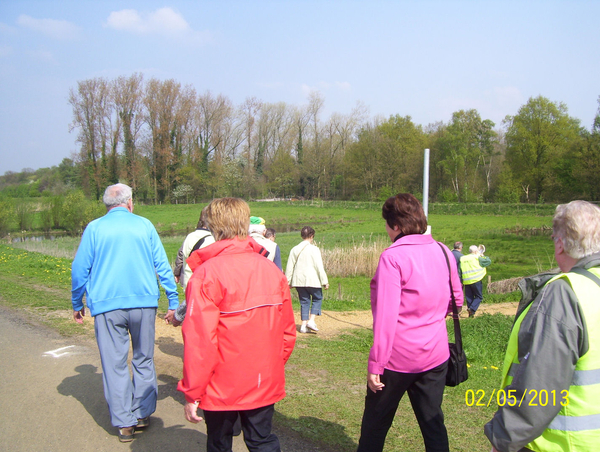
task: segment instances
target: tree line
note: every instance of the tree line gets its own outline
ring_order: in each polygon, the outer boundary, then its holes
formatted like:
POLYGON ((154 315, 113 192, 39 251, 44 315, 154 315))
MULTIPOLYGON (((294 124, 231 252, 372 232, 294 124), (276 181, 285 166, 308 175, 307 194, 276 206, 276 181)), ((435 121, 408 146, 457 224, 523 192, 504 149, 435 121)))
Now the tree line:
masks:
MULTIPOLYGON (((197 92, 191 85, 183 86, 175 80, 145 79, 140 73, 114 79, 96 78, 80 81, 68 94, 74 117, 70 125, 79 146, 78 154, 36 179, 37 189, 30 181, 27 192, 77 187, 92 199, 100 199, 106 185, 120 181, 131 185, 137 199, 150 203, 202 201, 221 196, 238 196, 246 199, 285 198, 373 200, 401 191, 420 194, 422 190, 423 149, 430 148, 430 199, 434 202, 556 202, 576 198, 598 201, 600 183, 600 107, 589 130, 568 114, 567 106, 540 96, 530 99, 512 116, 507 116, 500 125, 481 117, 476 109, 455 111, 450 120, 422 126, 413 122, 411 116, 369 117, 365 108, 359 105, 348 114, 335 113, 323 119, 324 99, 318 92, 310 93, 307 105, 297 106, 282 103, 265 103, 253 97, 236 106, 227 96, 197 92)), ((20 185, 7 182, 15 173, 0 176, 0 190, 6 194, 20 185)))

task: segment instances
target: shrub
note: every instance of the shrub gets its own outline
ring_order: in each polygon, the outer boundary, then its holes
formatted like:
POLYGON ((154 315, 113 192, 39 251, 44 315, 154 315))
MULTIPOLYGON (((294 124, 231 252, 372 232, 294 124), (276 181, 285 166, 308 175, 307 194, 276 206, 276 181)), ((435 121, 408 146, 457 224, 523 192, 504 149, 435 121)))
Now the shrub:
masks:
POLYGON ((33 220, 33 209, 31 204, 27 202, 17 202, 15 209, 18 226, 20 231, 30 230, 32 228, 33 220))
POLYGON ((11 200, 7 199, 0 198, 0 235, 6 234, 9 230, 11 221, 15 213, 13 204, 11 200))
POLYGON ((91 201, 86 198, 82 191, 73 191, 66 196, 63 205, 63 218, 62 222, 66 230, 72 233, 81 233, 88 223, 97 218, 103 215, 105 211, 103 206, 99 203, 95 201, 91 201))

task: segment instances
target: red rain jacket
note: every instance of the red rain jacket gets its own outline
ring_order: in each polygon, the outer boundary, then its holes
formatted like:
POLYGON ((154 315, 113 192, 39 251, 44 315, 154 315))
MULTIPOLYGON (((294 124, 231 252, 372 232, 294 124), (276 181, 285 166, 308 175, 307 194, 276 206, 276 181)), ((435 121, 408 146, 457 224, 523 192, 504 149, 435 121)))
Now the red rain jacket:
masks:
POLYGON ((194 252, 186 261, 193 272, 186 289, 187 311, 182 328, 184 343, 184 362, 183 377, 177 388, 184 393, 188 402, 198 401, 200 408, 212 411, 234 411, 260 408, 277 402, 285 397, 285 380, 284 365, 292 353, 296 337, 296 328, 287 279, 274 263, 259 254, 262 248, 253 239, 236 239, 218 241, 194 252))

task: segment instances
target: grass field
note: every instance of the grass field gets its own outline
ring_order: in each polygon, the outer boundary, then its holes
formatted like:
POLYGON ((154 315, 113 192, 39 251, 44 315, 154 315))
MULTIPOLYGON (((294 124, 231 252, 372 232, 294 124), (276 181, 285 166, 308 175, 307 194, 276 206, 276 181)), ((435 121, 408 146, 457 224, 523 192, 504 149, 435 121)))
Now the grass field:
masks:
MULTIPOLYGON (((334 339, 325 340, 313 335, 301 337, 287 367, 288 397, 277 405, 276 422, 334 450, 345 451, 355 450, 364 403, 366 363, 373 334, 367 330, 352 330, 334 339)), ((493 262, 488 271, 493 281, 536 273, 554 267, 552 240, 548 239, 553 206, 538 207, 474 206, 456 205, 430 209, 429 220, 434 238, 449 245, 458 239, 466 245, 484 243, 493 262)), ((68 317, 57 313, 70 312, 70 264, 79 239, 64 237, 51 242, 24 242, 11 247, 0 244, 0 303, 27 310, 64 334, 75 334, 79 328, 68 317), (40 253, 14 247, 37 249, 40 253)), ((465 396, 469 390, 490 395, 499 383, 503 357, 512 319, 501 315, 483 315, 461 323, 466 352, 471 366, 469 380, 456 388, 447 388, 444 406, 452 451, 490 450, 483 433, 483 426, 495 412, 495 403, 474 406, 465 396)), ((364 203, 302 203, 251 203, 252 214, 260 216, 278 230, 277 241, 281 248, 284 266, 290 249, 300 241, 299 228, 307 224, 315 227, 317 244, 323 249, 345 248, 357 243, 386 239, 386 235, 379 205, 364 203)), ((150 219, 158 228, 169 257, 173 261, 186 229, 195 227, 201 206, 137 206, 135 212, 150 219)), ((324 310, 369 310, 368 291, 370 276, 331 278, 331 288, 326 294, 324 310)), ((389 434, 386 450, 419 451, 423 449, 422 440, 407 398, 401 403, 394 425, 389 434)), ((486 302, 518 300, 518 293, 497 296, 485 295, 486 302)), ((158 311, 166 312, 166 298, 162 296, 158 311)))

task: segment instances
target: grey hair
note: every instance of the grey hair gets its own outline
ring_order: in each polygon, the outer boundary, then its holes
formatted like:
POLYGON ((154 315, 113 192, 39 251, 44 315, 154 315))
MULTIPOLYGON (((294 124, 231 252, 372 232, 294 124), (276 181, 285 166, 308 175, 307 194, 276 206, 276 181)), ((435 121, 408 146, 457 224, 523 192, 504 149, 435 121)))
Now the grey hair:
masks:
POLYGON ((119 183, 107 187, 103 196, 103 201, 107 209, 109 209, 121 205, 125 205, 132 197, 132 191, 130 187, 124 184, 119 183))
POLYGON ((469 248, 469 252, 473 254, 478 253, 479 251, 478 247, 475 245, 471 245, 469 248))
POLYGON ((579 259, 595 253, 600 252, 600 208, 592 203, 585 201, 577 200, 566 204, 558 205, 553 220, 553 235, 562 238, 563 244, 566 254, 575 259, 579 259))
POLYGON ((266 226, 265 225, 255 224, 250 224, 249 227, 248 234, 257 233, 264 235, 264 234, 266 230, 266 226))
POLYGON ((455 250, 459 250, 462 249, 463 245, 463 243, 459 241, 458 241, 454 243, 453 247, 455 250))

